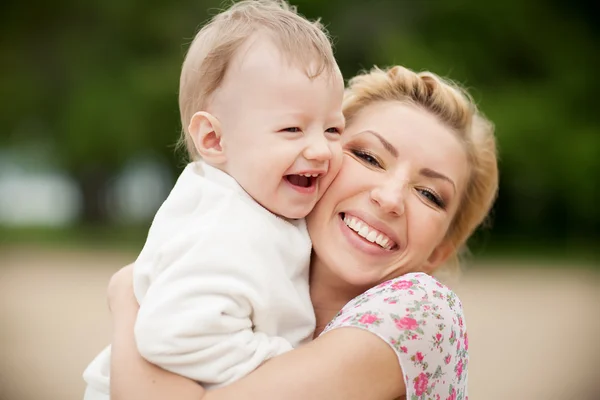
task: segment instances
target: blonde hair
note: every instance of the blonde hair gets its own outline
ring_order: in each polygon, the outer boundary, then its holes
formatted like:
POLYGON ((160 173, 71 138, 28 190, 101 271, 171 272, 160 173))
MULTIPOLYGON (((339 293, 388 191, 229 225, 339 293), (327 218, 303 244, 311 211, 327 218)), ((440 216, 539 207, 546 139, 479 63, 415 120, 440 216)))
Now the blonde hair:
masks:
POLYGON ((468 93, 457 84, 429 72, 416 73, 404 67, 397 66, 384 70, 377 67, 368 72, 357 76, 350 80, 344 101, 344 115, 349 126, 357 113, 365 107, 376 102, 389 101, 398 101, 412 104, 431 113, 453 130, 464 146, 469 164, 470 172, 460 204, 448 230, 446 237, 453 245, 456 252, 463 245, 479 225, 485 220, 497 195, 498 183, 497 151, 493 124, 481 113, 468 93))
POLYGON ((236 53, 251 35, 259 31, 269 33, 277 47, 290 62, 300 65, 311 79, 318 76, 325 71, 330 72, 337 67, 329 38, 319 21, 311 22, 297 13, 296 8, 290 5, 284 0, 244 0, 234 4, 228 9, 214 16, 196 35, 189 49, 183 64, 180 79, 179 102, 182 130, 181 145, 186 147, 189 157, 193 160, 199 157, 190 137, 187 127, 193 115, 205 107, 211 95, 221 84, 231 60, 236 53), (316 69, 310 69, 312 65, 317 60, 316 69))

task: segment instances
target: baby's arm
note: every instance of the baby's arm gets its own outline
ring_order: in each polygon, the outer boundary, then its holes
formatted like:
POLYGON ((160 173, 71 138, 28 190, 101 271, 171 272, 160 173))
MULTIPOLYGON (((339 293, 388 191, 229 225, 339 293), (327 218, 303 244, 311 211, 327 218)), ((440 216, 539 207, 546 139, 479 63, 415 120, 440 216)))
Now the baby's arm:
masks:
POLYGON ((109 285, 108 293, 109 305, 112 309, 113 335, 111 361, 111 400, 143 400, 152 399, 155 393, 167 393, 174 399, 200 399, 204 393, 204 389, 194 381, 166 371, 148 362, 142 358, 137 350, 133 332, 135 322, 139 308, 137 301, 133 293, 133 266, 131 265, 122 269, 113 276, 109 285))
POLYGON ((135 338, 139 352, 146 360, 165 369, 205 384, 226 384, 247 374, 268 359, 291 349, 291 344, 281 337, 269 337, 264 333, 254 331, 252 316, 254 307, 264 301, 268 286, 268 265, 265 265, 253 240, 239 240, 233 230, 224 226, 211 229, 209 238, 207 232, 199 232, 183 244, 176 241, 163 251, 169 265, 154 279, 141 303, 135 327, 135 338))

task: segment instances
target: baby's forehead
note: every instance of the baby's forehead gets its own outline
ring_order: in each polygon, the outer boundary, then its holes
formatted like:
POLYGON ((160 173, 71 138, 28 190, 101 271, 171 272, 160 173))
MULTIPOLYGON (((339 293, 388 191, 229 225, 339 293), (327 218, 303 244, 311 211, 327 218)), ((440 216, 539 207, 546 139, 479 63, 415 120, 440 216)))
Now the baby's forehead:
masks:
POLYGON ((321 75, 334 78, 341 77, 337 64, 329 68, 327 64, 314 49, 300 49, 293 51, 279 41, 274 33, 265 30, 258 31, 251 35, 235 53, 230 61, 227 72, 233 77, 237 76, 241 79, 256 79, 299 71, 312 79, 321 75))

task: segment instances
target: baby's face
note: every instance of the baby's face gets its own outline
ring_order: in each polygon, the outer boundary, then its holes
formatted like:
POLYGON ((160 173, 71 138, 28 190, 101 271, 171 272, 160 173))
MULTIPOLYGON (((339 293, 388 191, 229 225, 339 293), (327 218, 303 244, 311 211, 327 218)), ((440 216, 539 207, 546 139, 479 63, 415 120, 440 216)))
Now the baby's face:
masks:
POLYGON ((310 212, 340 169, 342 154, 340 136, 344 128, 344 120, 342 112, 343 81, 338 69, 332 75, 325 72, 311 80, 304 71, 288 62, 269 39, 258 37, 240 50, 234 59, 220 88, 215 92, 209 111, 220 120, 222 128, 222 146, 227 159, 225 169, 255 200, 275 214, 288 218, 303 218, 310 212))

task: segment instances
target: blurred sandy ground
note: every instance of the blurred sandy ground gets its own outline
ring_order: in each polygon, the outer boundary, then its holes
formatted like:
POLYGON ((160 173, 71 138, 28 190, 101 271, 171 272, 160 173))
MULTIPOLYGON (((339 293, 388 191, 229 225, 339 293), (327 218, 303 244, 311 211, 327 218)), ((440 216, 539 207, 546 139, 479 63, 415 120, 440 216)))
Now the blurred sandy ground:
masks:
MULTIPOLYGON (((456 288, 466 308, 471 359, 470 368, 470 400, 513 399, 567 399, 590 400, 600 399, 600 373, 597 366, 600 359, 600 274, 576 265, 546 268, 527 262, 504 262, 491 265, 472 265, 456 288)), ((111 274, 121 266, 133 260, 135 255, 126 252, 45 250, 34 248, 0 248, 0 400, 81 400, 84 387, 81 374, 86 365, 109 341, 110 324, 105 299, 105 288, 111 274)))

